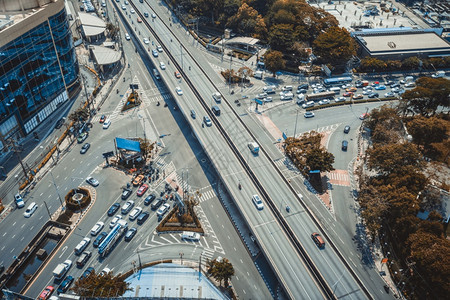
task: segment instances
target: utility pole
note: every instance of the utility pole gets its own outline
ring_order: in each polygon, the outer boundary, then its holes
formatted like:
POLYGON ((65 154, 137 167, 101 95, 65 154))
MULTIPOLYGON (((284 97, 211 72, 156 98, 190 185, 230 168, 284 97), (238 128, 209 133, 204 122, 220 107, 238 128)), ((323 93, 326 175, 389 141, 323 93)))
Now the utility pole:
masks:
POLYGON ((10 138, 9 139, 10 144, 13 148, 13 151, 15 154, 21 166, 24 173, 26 179, 28 177, 27 172, 27 171, 19 154, 20 149, 17 149, 15 141, 12 137, 10 138))
POLYGON ((54 187, 55 187, 58 197, 59 200, 62 208, 63 211, 64 209, 64 207, 60 194, 56 184, 55 185, 55 181, 52 173, 50 170, 49 174, 50 173, 54 187))
POLYGON ((298 112, 299 112, 297 108, 297 111, 296 118, 294 130, 294 135, 293 137, 295 140, 296 136, 296 132, 297 124, 298 116, 298 112))

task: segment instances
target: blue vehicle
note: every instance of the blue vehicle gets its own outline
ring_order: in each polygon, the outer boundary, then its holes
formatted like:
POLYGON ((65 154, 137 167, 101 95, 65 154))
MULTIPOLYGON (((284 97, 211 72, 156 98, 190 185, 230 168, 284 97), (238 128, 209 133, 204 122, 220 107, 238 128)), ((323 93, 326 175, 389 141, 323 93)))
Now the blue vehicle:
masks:
POLYGON ((375 85, 375 90, 385 90, 386 88, 386 86, 384 85, 377 85, 376 87, 375 85))
POLYGON ((68 290, 70 286, 73 282, 74 281, 74 277, 70 276, 67 276, 64 280, 59 286, 57 289, 57 293, 60 294, 60 293, 64 293, 68 290))

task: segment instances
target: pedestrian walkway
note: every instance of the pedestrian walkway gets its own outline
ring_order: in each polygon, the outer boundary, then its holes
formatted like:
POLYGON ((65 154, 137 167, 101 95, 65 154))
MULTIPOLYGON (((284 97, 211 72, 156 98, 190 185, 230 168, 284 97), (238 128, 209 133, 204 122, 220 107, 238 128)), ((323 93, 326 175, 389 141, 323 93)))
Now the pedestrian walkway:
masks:
POLYGON ((331 184, 333 184, 343 186, 350 186, 350 177, 347 170, 335 170, 333 171, 325 173, 329 180, 328 182, 331 184))

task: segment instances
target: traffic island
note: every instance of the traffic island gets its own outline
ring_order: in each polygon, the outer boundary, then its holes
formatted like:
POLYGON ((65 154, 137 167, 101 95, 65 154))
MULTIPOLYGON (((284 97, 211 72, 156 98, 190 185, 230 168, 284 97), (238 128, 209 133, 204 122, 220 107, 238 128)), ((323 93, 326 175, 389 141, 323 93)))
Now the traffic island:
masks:
POLYGON ((82 209, 87 207, 90 203, 92 199, 91 196, 90 191, 85 188, 81 187, 79 188, 73 189, 69 191, 67 195, 65 196, 66 208, 69 210, 74 211, 78 211, 76 210, 82 211, 82 209))
POLYGON ((198 218, 194 210, 194 203, 191 201, 184 201, 184 207, 182 207, 180 211, 180 205, 177 206, 171 211, 168 214, 160 223, 155 230, 159 233, 168 232, 178 232, 187 231, 199 233, 204 235, 204 231, 198 218))
POLYGON ((137 91, 132 91, 128 97, 127 100, 121 110, 123 112, 127 110, 135 107, 140 105, 141 104, 141 100, 137 91))

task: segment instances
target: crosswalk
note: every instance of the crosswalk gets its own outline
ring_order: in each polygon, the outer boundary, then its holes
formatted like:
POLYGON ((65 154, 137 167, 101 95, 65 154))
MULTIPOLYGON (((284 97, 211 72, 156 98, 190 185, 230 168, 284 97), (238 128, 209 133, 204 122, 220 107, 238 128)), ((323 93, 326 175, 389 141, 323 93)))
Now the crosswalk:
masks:
POLYGON ((145 105, 145 106, 149 106, 154 103, 156 103, 159 101, 162 106, 166 100, 168 100, 172 99, 171 93, 167 92, 159 94, 155 94, 151 96, 147 96, 148 92, 147 91, 143 93, 143 101, 145 105))
POLYGON ((292 162, 289 158, 285 157, 286 158, 279 159, 275 161, 274 161, 277 167, 282 170, 285 169, 286 169, 292 172, 296 175, 301 174, 299 170, 297 168, 292 162))
MULTIPOLYGON (((307 131, 308 133, 313 131, 321 133, 322 132, 332 132, 336 130, 341 124, 342 123, 336 123, 338 124, 334 124, 322 127, 318 127, 317 129, 312 129, 314 130, 307 131)), ((299 135, 301 135, 300 133, 299 135)))

